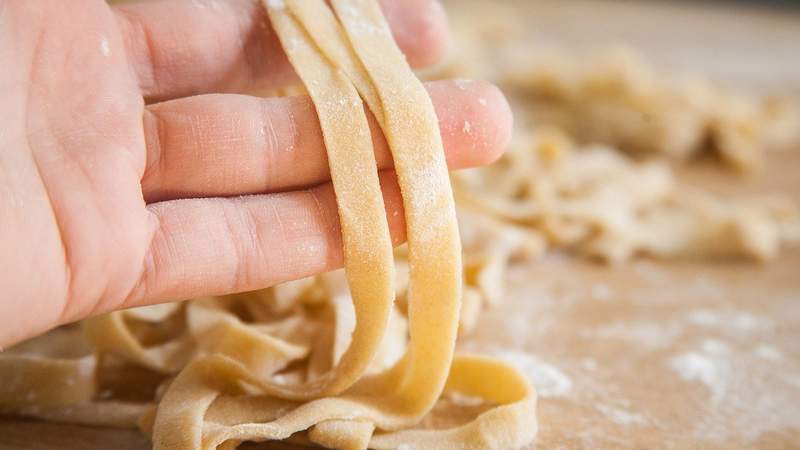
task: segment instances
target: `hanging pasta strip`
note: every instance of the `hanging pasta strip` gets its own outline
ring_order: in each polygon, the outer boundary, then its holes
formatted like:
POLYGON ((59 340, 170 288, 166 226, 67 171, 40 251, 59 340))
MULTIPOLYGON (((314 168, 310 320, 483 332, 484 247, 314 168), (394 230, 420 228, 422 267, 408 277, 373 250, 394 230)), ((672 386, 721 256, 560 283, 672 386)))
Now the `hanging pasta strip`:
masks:
POLYGON ((335 368, 319 379, 293 388, 292 398, 309 398, 338 393, 351 385, 365 371, 377 349, 384 333, 394 297, 394 275, 392 261, 392 249, 370 133, 361 101, 352 84, 343 74, 330 66, 308 40, 295 36, 304 33, 289 14, 274 14, 275 7, 270 6, 270 18, 289 57, 312 97, 322 127, 341 224, 346 272, 355 310, 356 324, 350 345, 335 368))
POLYGON ((408 370, 401 386, 394 395, 404 403, 405 413, 419 418, 432 407, 444 386, 451 362, 457 333, 462 283, 461 249, 453 199, 437 117, 427 92, 411 70, 404 56, 396 45, 378 4, 372 0, 332 0, 333 8, 380 99, 385 120, 384 131, 392 153, 405 208, 408 236, 410 273, 410 290, 408 310, 410 336, 408 370))
MULTIPOLYGON (((356 381, 367 368, 380 344, 386 327, 394 296, 392 250, 369 130, 361 101, 351 83, 341 73, 330 66, 308 40, 290 15, 285 13, 280 2, 269 2, 270 18, 290 59, 307 87, 317 110, 326 146, 342 229, 346 270, 355 308, 356 324, 350 345, 334 369, 318 379, 296 385, 287 385, 259 380, 258 386, 268 394, 291 399, 305 399, 338 393, 356 381)), ((212 359, 190 366, 181 374, 167 393, 157 413, 154 428, 154 443, 161 448, 186 448, 200 439, 198 424, 202 422, 202 414, 218 395, 209 387, 198 398, 199 404, 192 415, 174 408, 171 399, 186 404, 173 392, 183 387, 183 382, 200 386, 203 373, 216 372, 207 368, 220 365, 219 372, 223 373, 225 363, 212 359), (190 436, 176 439, 175 434, 190 436)))
MULTIPOLYGON (((423 90, 391 39, 390 32, 375 2, 358 0, 354 1, 333 0, 332 4, 344 26, 351 45, 343 41, 335 20, 328 12, 321 0, 288 0, 290 6, 304 24, 306 29, 333 62, 350 76, 381 125, 389 141, 406 203, 408 220, 410 203, 412 212, 418 212, 408 198, 402 179, 403 162, 397 160, 409 156, 399 153, 409 148, 404 145, 418 136, 404 134, 415 121, 405 113, 415 114, 415 107, 428 106, 429 115, 420 114, 413 117, 426 117, 436 130, 429 137, 439 138, 436 118, 426 93, 422 92, 424 99, 404 94, 409 86, 418 86, 417 93, 423 90), (361 57, 361 62, 353 57, 354 51, 361 57)), ((479 395, 498 402, 497 393, 484 392, 486 376, 511 377, 508 386, 516 386, 519 390, 516 404, 500 408, 487 413, 474 422, 455 431, 439 434, 442 438, 426 444, 417 439, 411 439, 414 447, 442 448, 461 447, 470 442, 478 443, 475 448, 510 448, 529 443, 536 434, 535 394, 526 379, 515 370, 502 363, 465 357, 456 360, 451 377, 457 391, 460 387, 467 394, 479 395), (508 419, 494 422, 498 435, 512 440, 492 439, 491 433, 482 432, 482 426, 489 417, 508 419), (472 383, 457 383, 468 378, 472 383), (480 434, 487 439, 477 441, 480 434)), ((419 178, 421 171, 414 165, 419 159, 411 161, 407 167, 413 180, 419 178)), ((412 281, 413 285, 414 241, 412 226, 409 222, 409 240, 411 249, 412 281)), ((419 383, 414 383, 413 374, 405 379, 412 390, 411 395, 419 394, 419 383)), ((414 313, 410 310, 410 322, 412 329, 412 352, 414 343, 414 313)), ((447 344, 454 345, 456 339, 452 336, 447 344)), ((380 442, 374 440, 371 446, 380 446, 380 442)), ((423 371, 430 375, 430 367, 423 371)), ((446 192, 452 192, 448 184, 446 192)), ((457 312, 451 315, 457 319, 457 312)))

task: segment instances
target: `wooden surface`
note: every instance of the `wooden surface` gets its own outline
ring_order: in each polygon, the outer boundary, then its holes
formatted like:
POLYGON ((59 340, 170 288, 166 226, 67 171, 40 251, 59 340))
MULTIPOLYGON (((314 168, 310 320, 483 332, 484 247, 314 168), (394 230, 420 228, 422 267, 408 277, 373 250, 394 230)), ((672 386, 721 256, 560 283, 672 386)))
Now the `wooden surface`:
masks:
MULTIPOLYGON (((556 255, 512 269, 508 297, 500 307, 484 314, 478 334, 462 343, 462 347, 497 354, 520 364, 533 377, 540 391, 538 448, 797 448, 800 442, 800 250, 794 248, 768 266, 739 261, 683 261, 661 262, 643 259, 617 267, 605 267, 556 255)), ((624 41, 646 51, 656 61, 675 68, 707 72, 716 77, 764 89, 800 93, 800 14, 720 5, 708 7, 686 2, 558 1, 536 2, 517 1, 512 3, 537 36, 582 48, 624 41)), ((2 418, 0 422, 0 449, 146 449, 149 441, 135 431, 97 429, 2 418)), ((765 176, 742 180, 711 166, 693 167, 682 172, 682 178, 722 193, 735 195, 783 191, 800 204, 800 152, 772 154, 765 176)), ((447 5, 457 17, 470 5, 466 0, 454 0, 447 5)), ((289 448, 278 444, 264 444, 252 448, 289 448)))

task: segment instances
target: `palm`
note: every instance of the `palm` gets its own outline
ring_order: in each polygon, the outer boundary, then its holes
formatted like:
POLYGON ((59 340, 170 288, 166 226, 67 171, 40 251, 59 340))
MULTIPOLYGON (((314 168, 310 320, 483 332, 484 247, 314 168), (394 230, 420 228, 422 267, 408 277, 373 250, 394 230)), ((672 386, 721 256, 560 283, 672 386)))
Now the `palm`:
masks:
MULTIPOLYGON (((0 345, 11 344, 57 325, 101 312, 164 301, 250 290, 336 268, 342 264, 341 237, 324 146, 314 108, 306 97, 266 99, 228 93, 284 84, 294 76, 259 4, 250 0, 159 0, 111 8, 102 0, 12 0, 0 2, 0 170, 0 284, 0 345)), ((510 134, 511 116, 502 95, 492 85, 441 82, 427 85, 438 114, 450 168, 478 166, 497 158, 510 134)), ((434 0, 382 1, 396 38, 412 64, 430 64, 442 52, 445 21, 434 0)), ((392 235, 398 243, 404 236, 402 204, 386 142, 372 119, 374 143, 392 235)))
POLYGON ((11 302, 0 303, 0 315, 26 323, 58 323, 71 320, 97 309, 107 310, 119 306, 136 285, 154 229, 149 224, 140 184, 146 160, 142 121, 144 100, 124 54, 122 37, 112 11, 101 1, 84 1, 70 9, 71 20, 65 21, 59 12, 65 3, 54 0, 47 2, 4 2, 3 22, 27 24, 25 31, 2 28, 4 33, 14 33, 14 39, 2 39, 4 53, 12 43, 17 53, 10 70, 0 71, 0 85, 5 86, 1 111, 6 119, 2 135, 3 168, 24 168, 20 173, 6 172, 0 180, 0 188, 16 194, 9 214, 3 214, 2 253, 16 256, 13 269, 0 272, 0 285, 12 288, 3 295, 26 302, 24 309, 11 302))

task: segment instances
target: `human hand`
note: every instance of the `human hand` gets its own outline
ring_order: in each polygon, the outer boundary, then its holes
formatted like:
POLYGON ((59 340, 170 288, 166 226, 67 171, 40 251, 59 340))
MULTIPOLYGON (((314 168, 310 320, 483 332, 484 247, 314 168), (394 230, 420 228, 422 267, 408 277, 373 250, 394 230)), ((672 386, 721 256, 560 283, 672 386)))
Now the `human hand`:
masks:
MULTIPOLYGON (((234 94, 284 86, 297 80, 260 5, 252 0, 164 0, 111 7, 101 0, 9 0, 0 2, 0 198, 0 345, 7 346, 59 325, 104 312, 172 300, 253 290, 341 267, 342 253, 338 216, 318 120, 307 97, 264 98, 234 94)), ((511 113, 500 91, 486 83, 440 82, 426 84, 436 107, 450 168, 475 167, 498 158, 510 135, 511 113)), ((446 28, 443 10, 434 0, 384 0, 383 5, 396 39, 413 66, 432 64, 444 52, 446 28)), ((396 244, 404 239, 402 204, 386 142, 374 120, 370 118, 391 233, 396 244)))

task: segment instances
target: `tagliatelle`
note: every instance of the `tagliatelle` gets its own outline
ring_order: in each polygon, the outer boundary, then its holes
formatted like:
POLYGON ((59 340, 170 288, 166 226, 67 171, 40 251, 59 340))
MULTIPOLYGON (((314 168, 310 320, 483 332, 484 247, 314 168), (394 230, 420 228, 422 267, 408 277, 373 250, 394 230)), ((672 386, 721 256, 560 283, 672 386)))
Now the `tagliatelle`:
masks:
POLYGON ((556 125, 567 130, 583 142, 608 144, 633 155, 658 155, 685 161, 705 152, 715 153, 722 162, 744 172, 755 172, 763 169, 765 157, 771 151, 791 148, 800 142, 800 110, 789 100, 752 95, 722 87, 700 77, 664 75, 633 50, 622 47, 609 49, 595 55, 578 57, 561 52, 542 52, 530 60, 536 63, 531 67, 518 67, 505 76, 504 85, 532 98, 547 114, 537 118, 539 122, 556 125))
POLYGON ((10 389, 0 388, 1 411, 79 422, 130 426, 134 420, 152 437, 155 449, 200 449, 233 448, 243 441, 284 440, 308 430, 307 439, 326 447, 348 449, 511 449, 529 444, 536 435, 536 394, 527 379, 505 363, 480 356, 453 356, 457 332, 473 325, 483 297, 495 299, 507 253, 495 252, 471 262, 468 273, 477 283, 468 289, 462 306, 461 248, 454 204, 437 119, 430 99, 398 50, 376 0, 332 0, 330 8, 323 0, 267 1, 267 12, 286 52, 314 102, 323 132, 342 228, 347 282, 351 296, 342 295, 343 285, 335 274, 273 288, 269 293, 196 300, 188 304, 115 313, 85 321, 82 330, 94 353, 76 359, 9 355, 0 360, 0 373, 17 373, 10 389), (391 244, 370 136, 361 96, 378 120, 391 150, 404 203, 408 242, 408 278, 395 287, 391 244), (447 430, 413 429, 432 408, 444 391, 477 397, 494 406, 469 423, 447 430), (107 379, 106 371, 117 365, 146 368, 149 390, 138 397, 127 391, 119 380, 107 379), (43 383, 47 375, 79 382, 62 393, 43 383), (121 417, 114 422, 99 417, 111 407, 121 417), (25 409, 28 402, 44 409, 34 414, 25 409), (44 401, 25 397, 30 391, 44 396, 44 401), (402 300, 393 305, 396 291, 402 300), (458 323, 462 311, 467 319, 458 323))
POLYGON ((580 144, 604 144, 636 157, 656 157, 693 164, 699 155, 713 154, 715 159, 744 173, 757 173, 764 169, 765 160, 774 151, 795 150, 800 143, 800 105, 789 95, 768 95, 761 89, 749 90, 697 73, 685 73, 681 70, 665 70, 640 49, 617 44, 585 51, 570 46, 554 45, 531 29, 525 7, 513 2, 471 2, 461 8, 453 8, 450 21, 455 44, 444 61, 425 75, 436 79, 462 77, 487 79, 498 84, 517 101, 515 106, 532 113, 537 127, 554 126, 566 131, 580 144))
MULTIPOLYGON (((776 258, 782 246, 800 241, 800 215, 791 200, 779 196, 749 201, 727 199, 678 183, 669 165, 662 162, 638 163, 607 147, 597 145, 577 147, 568 136, 556 129, 541 128, 528 135, 519 133, 502 159, 495 164, 479 171, 454 174, 454 187, 462 215, 481 216, 481 220, 462 220, 462 225, 471 228, 470 234, 486 235, 489 240, 522 229, 544 241, 541 251, 548 247, 561 248, 613 263, 625 262, 641 253, 663 258, 684 257, 744 257, 766 262, 776 258)), ((529 238, 508 243, 506 252, 529 242, 529 238)), ((491 275, 491 265, 484 265, 483 277, 491 275)), ((473 241, 476 237, 468 236, 465 241, 473 241)), ((503 278, 489 277, 493 282, 503 278)))

